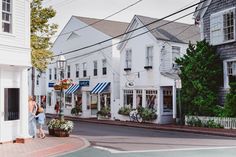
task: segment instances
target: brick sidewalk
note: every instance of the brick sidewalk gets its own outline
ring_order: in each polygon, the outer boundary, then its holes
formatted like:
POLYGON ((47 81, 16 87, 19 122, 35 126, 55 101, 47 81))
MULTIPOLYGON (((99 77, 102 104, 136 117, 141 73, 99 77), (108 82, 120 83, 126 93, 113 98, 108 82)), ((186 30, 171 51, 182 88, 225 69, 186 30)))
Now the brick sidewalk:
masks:
POLYGON ((51 156, 62 155, 66 153, 73 152, 84 148, 88 146, 89 144, 86 140, 80 137, 71 135, 70 137, 64 137, 66 138, 58 137, 48 136, 47 135, 45 139, 35 138, 37 139, 32 139, 28 141, 24 144, 14 143, 9 143, 1 144, 0 147, 1 157, 47 157, 51 156))
MULTIPOLYGON (((236 129, 224 129, 208 128, 198 127, 194 127, 179 125, 169 124, 171 125, 159 125, 151 123, 141 123, 125 121, 121 121, 105 120, 98 120, 94 118, 84 118, 65 116, 66 119, 84 121, 82 122, 98 123, 112 125, 118 125, 123 126, 136 127, 143 128, 160 130, 171 131, 175 131, 186 132, 202 134, 215 135, 232 137, 236 137, 236 129)), ((46 115, 49 117, 55 117, 55 115, 49 114, 46 115)))

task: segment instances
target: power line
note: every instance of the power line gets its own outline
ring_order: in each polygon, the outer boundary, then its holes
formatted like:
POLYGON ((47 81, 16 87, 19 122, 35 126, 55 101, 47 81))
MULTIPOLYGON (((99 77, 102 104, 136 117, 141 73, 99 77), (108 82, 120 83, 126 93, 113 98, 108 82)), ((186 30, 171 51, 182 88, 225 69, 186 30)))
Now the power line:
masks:
POLYGON ((52 36, 52 37, 56 37, 61 36, 72 33, 72 32, 81 30, 96 24, 101 22, 113 16, 118 14, 123 11, 126 10, 131 7, 141 2, 142 1, 144 0, 139 0, 135 2, 136 3, 131 4, 128 6, 112 14, 101 19, 99 19, 96 21, 90 24, 83 27, 81 27, 72 31, 67 32, 57 35, 52 36))
MULTIPOLYGON (((170 17, 175 15, 179 13, 189 9, 198 5, 206 1, 207 0, 202 0, 204 1, 201 1, 190 6, 175 12, 164 17, 160 19, 154 20, 154 21, 149 23, 142 26, 126 32, 111 38, 98 42, 94 44, 93 44, 77 49, 66 52, 56 55, 52 56, 54 57, 61 56, 59 55, 64 55, 79 51, 92 47, 94 47, 95 46, 109 41, 123 36, 124 35, 128 34, 141 29, 148 26, 163 20, 170 17)), ((195 12, 194 10, 193 14, 195 12)))

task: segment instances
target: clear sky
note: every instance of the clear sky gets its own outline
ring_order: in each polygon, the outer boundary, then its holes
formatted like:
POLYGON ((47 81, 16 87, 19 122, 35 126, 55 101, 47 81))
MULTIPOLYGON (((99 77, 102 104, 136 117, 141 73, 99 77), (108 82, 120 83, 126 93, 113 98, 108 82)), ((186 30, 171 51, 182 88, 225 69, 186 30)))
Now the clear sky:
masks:
MULTIPOLYGON (((101 19, 110 15, 134 3, 139 0, 45 0, 44 5, 47 6, 51 5, 57 12, 56 17, 51 22, 58 24, 59 27, 58 34, 64 26, 68 21, 72 15, 88 17, 101 19)), ((188 5, 196 3, 201 0, 142 0, 141 2, 114 16, 109 18, 108 20, 122 21, 126 22, 130 22, 135 14, 140 15, 156 18, 161 18, 167 15, 184 8, 188 5)), ((181 22, 193 24, 192 15, 178 21, 181 22)), ((194 11, 195 8, 192 8, 181 14, 183 15, 190 12, 194 11)), ((179 14, 175 16, 168 19, 172 20, 182 15, 179 14)))

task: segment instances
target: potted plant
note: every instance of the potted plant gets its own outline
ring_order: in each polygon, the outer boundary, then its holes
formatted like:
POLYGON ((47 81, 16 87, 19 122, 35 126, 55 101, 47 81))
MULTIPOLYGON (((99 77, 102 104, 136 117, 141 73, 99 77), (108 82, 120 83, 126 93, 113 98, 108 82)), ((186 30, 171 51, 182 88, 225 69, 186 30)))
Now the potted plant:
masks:
POLYGON ((54 132, 54 134, 52 135, 59 137, 68 137, 71 132, 72 132, 74 125, 72 121, 66 120, 63 121, 58 119, 53 119, 51 120, 47 123, 49 131, 49 132, 53 130, 54 132))
POLYGON ((144 122, 145 121, 152 121, 157 119, 157 117, 156 110, 154 109, 149 108, 145 108, 141 107, 142 108, 138 108, 138 111, 144 122))
POLYGON ((126 116, 129 116, 130 111, 131 113, 131 108, 126 106, 123 107, 122 107, 118 110, 118 114, 126 116))
POLYGON ((71 109, 71 114, 77 116, 82 112, 82 105, 78 106, 77 104, 75 107, 71 109))
POLYGON ((97 115, 98 119, 101 118, 110 118, 111 117, 110 108, 106 106, 104 107, 102 107, 100 111, 97 112, 97 115))

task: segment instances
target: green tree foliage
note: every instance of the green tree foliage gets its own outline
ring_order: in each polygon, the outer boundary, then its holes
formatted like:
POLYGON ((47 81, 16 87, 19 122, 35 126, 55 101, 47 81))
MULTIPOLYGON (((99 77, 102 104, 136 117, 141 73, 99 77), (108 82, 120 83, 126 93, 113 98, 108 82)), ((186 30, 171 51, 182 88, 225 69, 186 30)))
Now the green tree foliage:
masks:
POLYGON ((223 116, 230 117, 236 117, 236 82, 232 82, 231 84, 230 82, 230 92, 227 94, 226 99, 225 107, 224 112, 225 115, 223 116))
POLYGON ((52 53, 49 49, 51 45, 50 40, 50 39, 56 32, 58 26, 55 24, 49 24, 49 20, 53 18, 56 14, 56 11, 51 8, 53 7, 50 7, 46 8, 42 7, 42 1, 44 0, 32 0, 31 5, 31 45, 32 53, 31 51, 32 63, 33 67, 40 71, 41 72, 45 71, 49 62, 49 61, 52 57, 52 53))
POLYGON ((218 94, 218 90, 222 77, 221 62, 219 56, 213 46, 210 46, 205 40, 199 42, 195 45, 189 44, 186 55, 181 58, 176 60, 176 63, 180 65, 181 72, 180 77, 182 81, 181 98, 183 110, 183 114, 189 114, 203 116, 214 116, 214 111, 217 105, 218 94))

